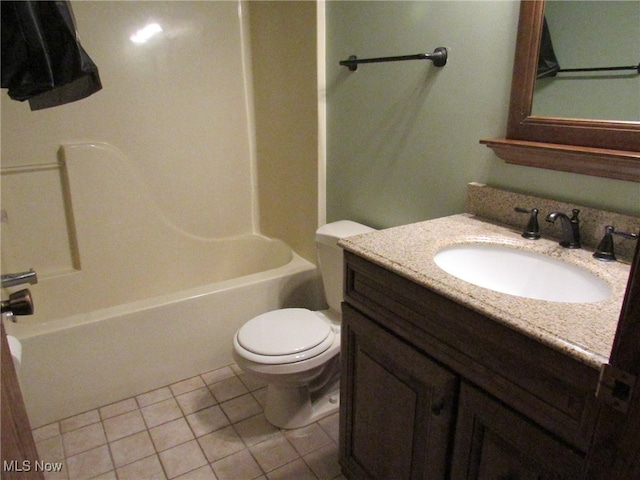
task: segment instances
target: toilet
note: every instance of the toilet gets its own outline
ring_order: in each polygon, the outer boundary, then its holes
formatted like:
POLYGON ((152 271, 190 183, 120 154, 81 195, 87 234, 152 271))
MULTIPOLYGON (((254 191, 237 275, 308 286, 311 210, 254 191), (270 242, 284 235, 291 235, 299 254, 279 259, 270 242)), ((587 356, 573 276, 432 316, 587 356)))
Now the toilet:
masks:
POLYGON ((265 418, 275 426, 286 429, 298 428, 312 423, 337 411, 339 407, 339 392, 341 304, 343 296, 343 250, 336 245, 340 239, 359 234, 370 232, 374 229, 352 221, 344 220, 326 224, 316 231, 316 240, 319 264, 326 299, 329 309, 317 311, 300 308, 288 308, 271 311, 252 318, 235 333, 233 343, 233 356, 238 366, 245 372, 263 379, 267 384, 267 396, 265 410, 265 418))

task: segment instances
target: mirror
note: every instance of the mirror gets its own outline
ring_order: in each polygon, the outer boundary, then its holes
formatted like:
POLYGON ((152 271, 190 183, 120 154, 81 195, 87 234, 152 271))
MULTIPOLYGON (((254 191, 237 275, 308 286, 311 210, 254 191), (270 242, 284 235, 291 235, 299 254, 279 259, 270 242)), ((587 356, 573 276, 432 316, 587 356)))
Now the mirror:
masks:
POLYGON ((532 108, 545 6, 544 0, 521 0, 520 11, 506 139, 481 140, 500 157, 510 163, 631 181, 640 182, 640 122, 631 121, 586 119, 532 115, 532 108))
POLYGON ((627 121, 640 122, 640 20, 640 3, 625 1, 556 0, 546 3, 544 14, 546 25, 543 29, 540 48, 540 59, 533 97, 531 114, 535 116, 627 121))

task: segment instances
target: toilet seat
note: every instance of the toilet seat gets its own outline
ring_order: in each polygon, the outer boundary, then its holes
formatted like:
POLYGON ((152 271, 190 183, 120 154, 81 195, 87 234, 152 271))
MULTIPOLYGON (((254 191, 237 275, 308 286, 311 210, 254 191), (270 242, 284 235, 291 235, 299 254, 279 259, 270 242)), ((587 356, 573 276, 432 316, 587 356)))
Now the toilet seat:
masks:
POLYGON ((234 338, 235 347, 242 356, 251 361, 264 364, 281 364, 297 362, 317 356, 326 351, 334 342, 335 333, 329 324, 312 311, 300 308, 288 308, 269 312, 255 317, 244 325, 236 334, 234 338))

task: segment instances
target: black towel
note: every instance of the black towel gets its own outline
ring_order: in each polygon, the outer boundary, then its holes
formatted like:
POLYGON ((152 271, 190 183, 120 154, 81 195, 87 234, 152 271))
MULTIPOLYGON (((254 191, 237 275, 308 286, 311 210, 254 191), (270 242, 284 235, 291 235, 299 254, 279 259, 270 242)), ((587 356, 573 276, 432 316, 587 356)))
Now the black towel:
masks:
POLYGON ((537 78, 542 78, 555 76, 560 69, 560 66, 555 54, 546 18, 543 18, 543 27, 540 46, 537 73, 537 78))
POLYGON ((2 0, 1 8, 1 88, 7 88, 10 98, 20 101, 29 100, 31 110, 38 110, 68 103, 84 98, 98 91, 102 88, 97 68, 80 44, 77 33, 71 5, 66 1, 8 1, 2 0))

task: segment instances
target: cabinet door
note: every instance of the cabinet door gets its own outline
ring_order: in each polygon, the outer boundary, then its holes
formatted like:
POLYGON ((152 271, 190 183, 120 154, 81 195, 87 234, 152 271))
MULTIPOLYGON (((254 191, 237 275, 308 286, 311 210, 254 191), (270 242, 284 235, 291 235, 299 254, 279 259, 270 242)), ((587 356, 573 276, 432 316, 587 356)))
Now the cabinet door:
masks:
POLYGON ((345 474, 351 479, 423 479, 436 480, 446 477, 449 448, 452 436, 452 422, 455 396, 457 392, 457 377, 399 339, 347 304, 343 304, 340 448, 340 458, 345 474))
POLYGON ((475 388, 463 383, 460 390, 455 443, 452 470, 452 478, 456 480, 527 480, 560 479, 574 480, 582 477, 583 457, 568 446, 562 443, 543 430, 475 388))

